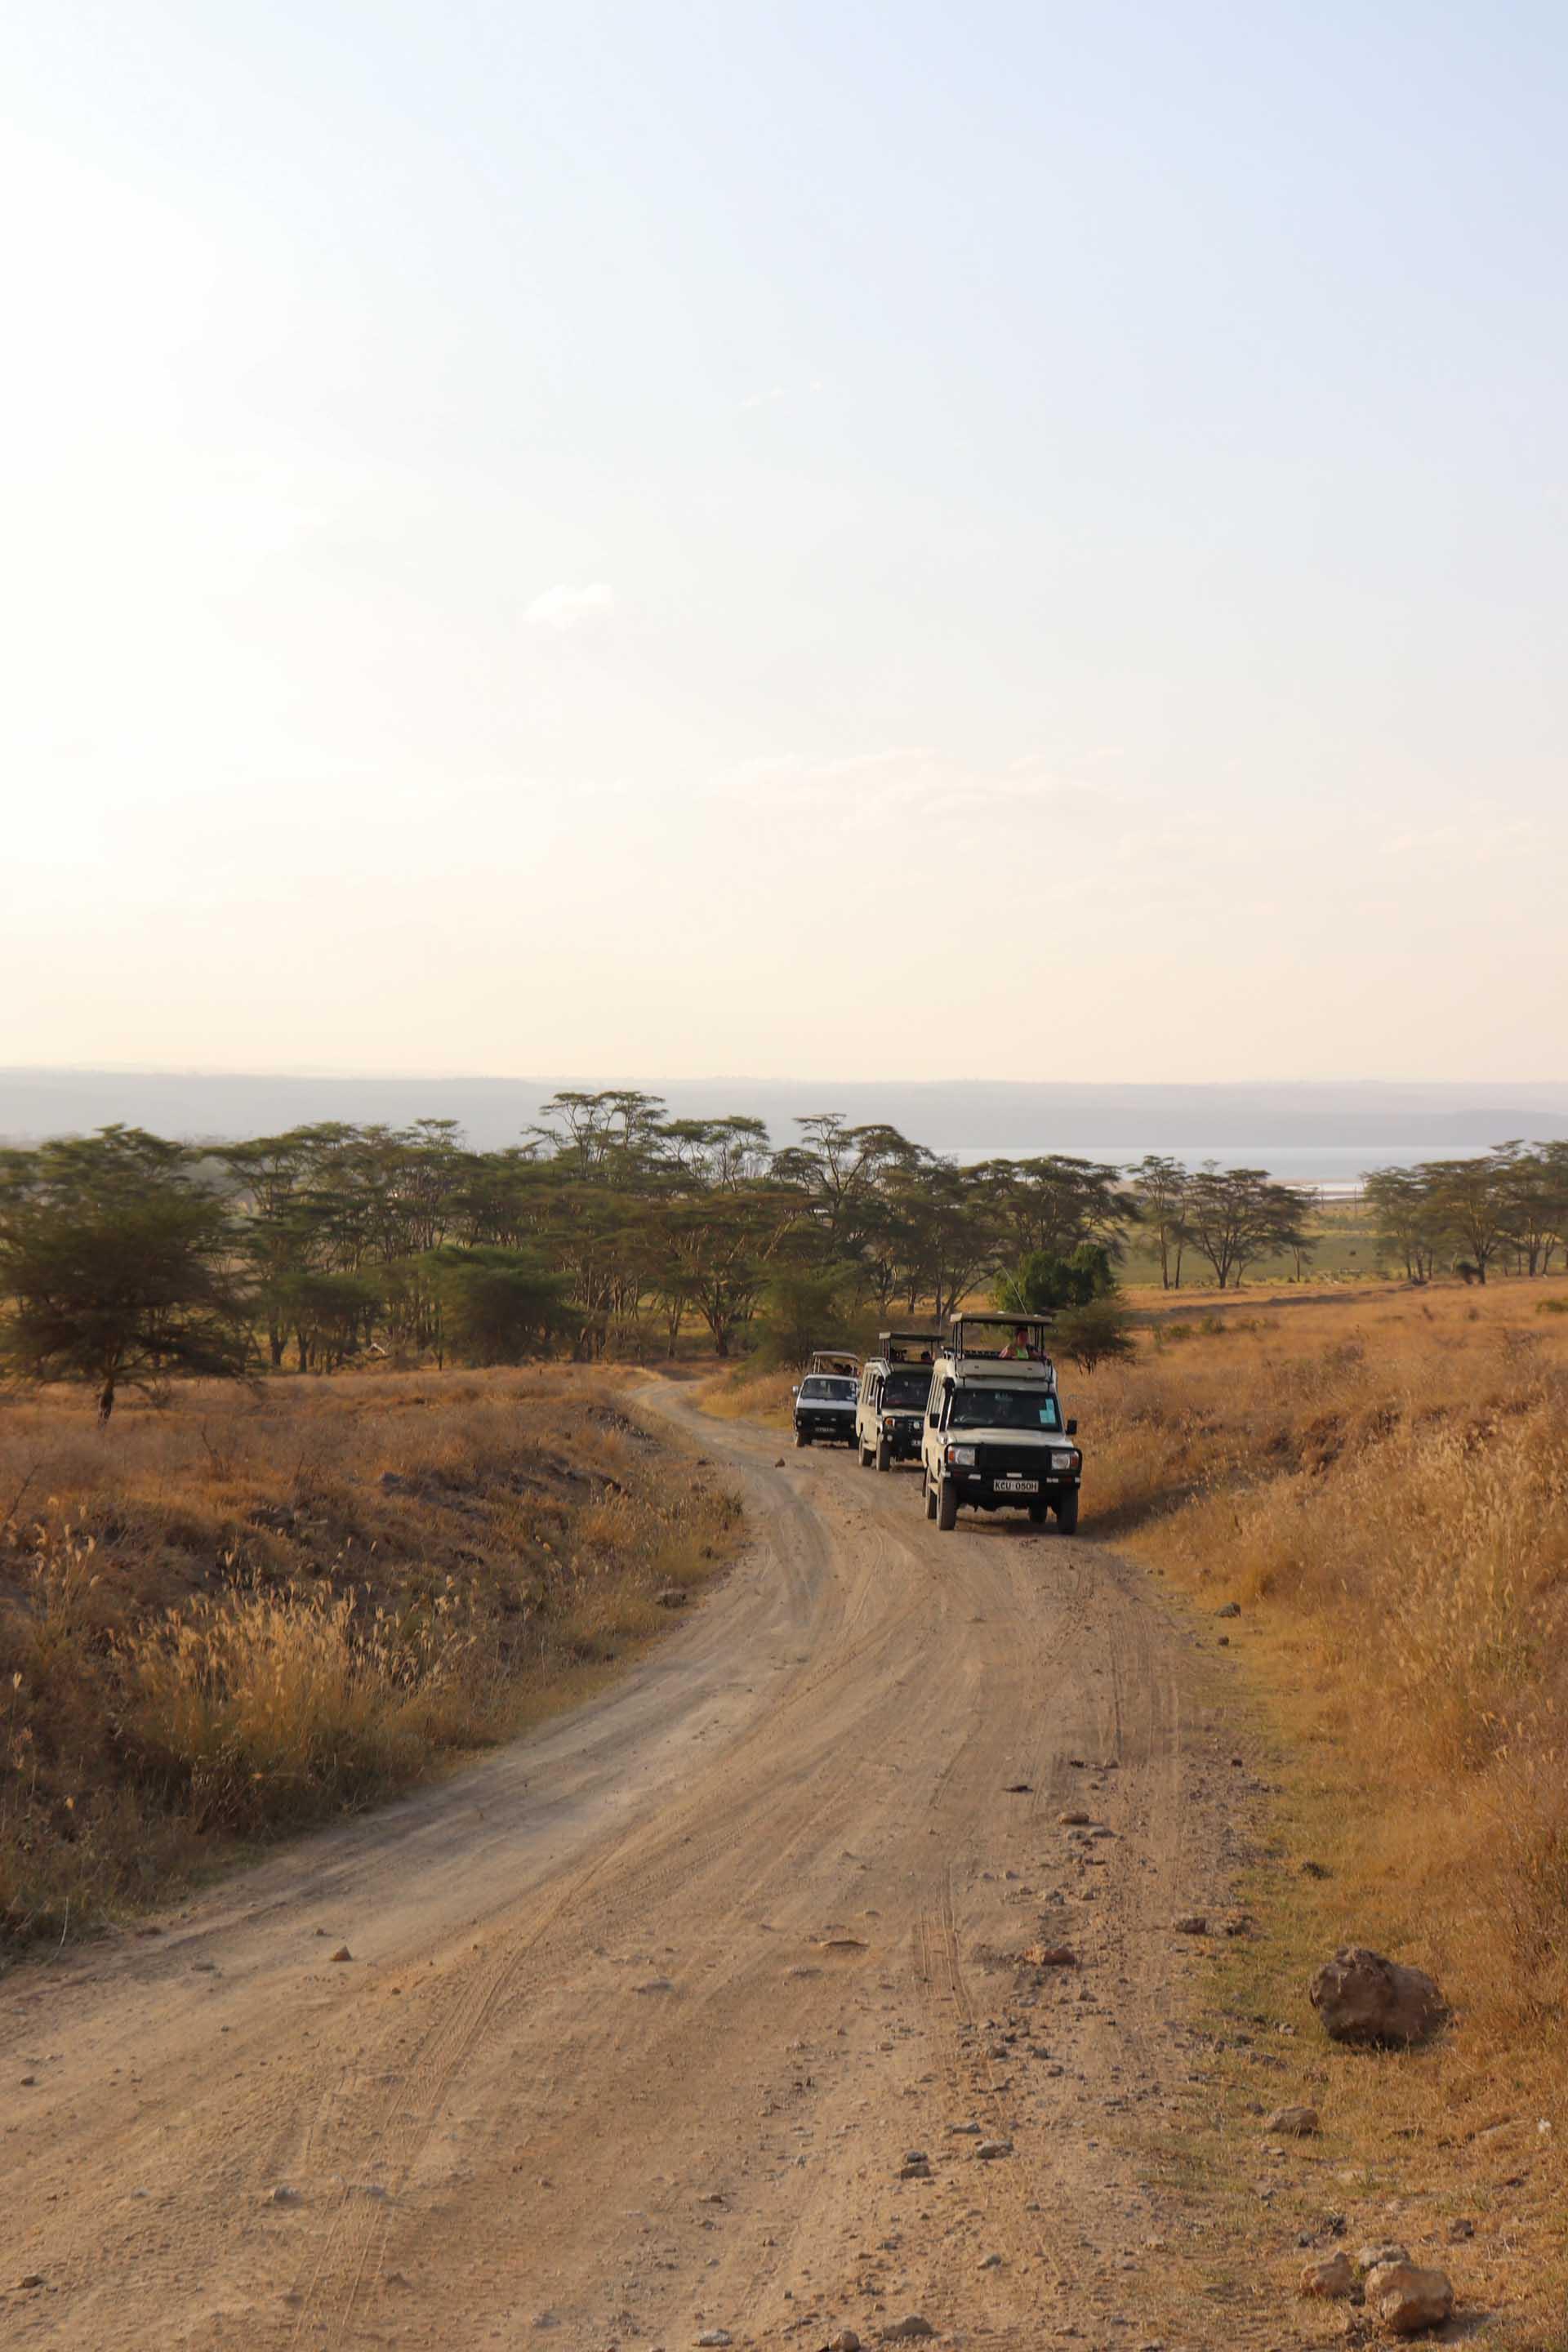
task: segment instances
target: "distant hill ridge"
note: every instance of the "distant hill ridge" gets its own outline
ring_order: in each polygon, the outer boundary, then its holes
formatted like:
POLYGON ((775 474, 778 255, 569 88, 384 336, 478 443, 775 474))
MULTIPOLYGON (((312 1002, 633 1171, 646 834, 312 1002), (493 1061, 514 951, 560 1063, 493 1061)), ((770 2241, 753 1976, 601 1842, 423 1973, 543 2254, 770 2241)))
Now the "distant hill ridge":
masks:
POLYGON ((329 1119, 403 1126, 420 1117, 457 1119, 472 1146, 491 1150, 519 1139, 558 1087, 633 1084, 665 1098, 672 1117, 704 1117, 741 1111, 763 1118, 775 1142, 793 1140, 798 1116, 832 1109, 855 1121, 887 1121, 930 1148, 943 1151, 1257 1150, 1266 1146, 1476 1147, 1519 1136, 1540 1141, 1568 1137, 1568 1082, 1427 1084, 1377 1081, 1131 1085, 1041 1081, 940 1080, 563 1079, 100 1071, 17 1067, 0 1070, 0 1137, 12 1143, 86 1131, 116 1120, 190 1140, 226 1140, 329 1119))

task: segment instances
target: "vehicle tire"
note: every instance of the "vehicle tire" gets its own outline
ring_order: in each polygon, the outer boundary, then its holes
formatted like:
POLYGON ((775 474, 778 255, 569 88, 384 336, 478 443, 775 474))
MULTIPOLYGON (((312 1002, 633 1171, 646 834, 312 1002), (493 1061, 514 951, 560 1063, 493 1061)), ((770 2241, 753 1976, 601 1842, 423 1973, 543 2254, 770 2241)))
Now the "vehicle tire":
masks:
POLYGON ((952 1531, 956 1525, 958 1504, 956 1486, 952 1480, 944 1480, 941 1486, 936 1522, 942 1531, 952 1531))
POLYGON ((1066 1491, 1057 1502, 1056 1513, 1059 1532, 1069 1535, 1076 1532, 1079 1521, 1079 1490, 1075 1486, 1066 1491))
POLYGON ((879 1472, 885 1473, 889 1471, 891 1463, 890 1448, 885 1437, 879 1441, 875 1455, 876 1467, 879 1472))
POLYGON ((931 1484, 928 1474, 923 1474, 923 1491, 925 1517, 929 1521, 937 1517, 937 1501, 936 1491, 931 1484))
POLYGON ((1037 1499, 1028 1505, 1028 1517, 1030 1522, 1037 1525, 1044 1523, 1047 1517, 1049 1507, 1045 1499, 1037 1499))
POLYGON ((863 1469, 871 1468, 874 1458, 873 1452, 858 1440, 858 1466, 863 1469))
POLYGON ((810 1444, 812 1439, 805 1433, 796 1428, 795 1435, 795 1444, 797 1448, 805 1447, 810 1444))

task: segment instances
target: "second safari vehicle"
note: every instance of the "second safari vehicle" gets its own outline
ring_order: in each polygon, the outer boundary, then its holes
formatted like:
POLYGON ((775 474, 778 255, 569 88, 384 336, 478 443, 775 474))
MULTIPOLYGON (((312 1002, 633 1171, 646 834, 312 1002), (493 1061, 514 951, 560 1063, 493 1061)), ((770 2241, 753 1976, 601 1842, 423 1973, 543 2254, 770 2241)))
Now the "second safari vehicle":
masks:
POLYGON ((935 1358, 942 1350, 939 1333, 894 1330, 879 1334, 877 1354, 868 1360, 862 1373, 857 1412, 857 1436, 860 1465, 887 1472, 894 1462, 920 1460, 921 1427, 935 1358))

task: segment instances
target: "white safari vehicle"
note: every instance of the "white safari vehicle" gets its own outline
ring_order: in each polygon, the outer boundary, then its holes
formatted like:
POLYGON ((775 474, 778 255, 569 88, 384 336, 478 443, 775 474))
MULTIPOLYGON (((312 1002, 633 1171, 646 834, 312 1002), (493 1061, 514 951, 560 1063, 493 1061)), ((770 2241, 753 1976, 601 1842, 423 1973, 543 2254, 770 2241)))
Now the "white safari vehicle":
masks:
POLYGON ((868 1360, 862 1373, 857 1412, 857 1432, 860 1465, 887 1472, 894 1461, 918 1461, 921 1454, 921 1435, 934 1360, 942 1349, 940 1335, 933 1332, 891 1331, 880 1333, 877 1355, 868 1360))
POLYGON ((854 1373, 808 1371, 793 1391, 794 1444, 799 1448, 818 1442, 855 1443, 858 1383, 854 1373))
POLYGON ((987 1314, 957 1316, 935 1363, 922 1431, 921 1460, 926 1516, 948 1532, 954 1528, 959 1508, 1026 1509, 1031 1521, 1041 1524, 1053 1510, 1061 1533, 1073 1534, 1078 1524, 1082 1455, 1071 1441, 1077 1422, 1062 1418, 1055 1367, 1047 1349, 1052 1318, 987 1314))

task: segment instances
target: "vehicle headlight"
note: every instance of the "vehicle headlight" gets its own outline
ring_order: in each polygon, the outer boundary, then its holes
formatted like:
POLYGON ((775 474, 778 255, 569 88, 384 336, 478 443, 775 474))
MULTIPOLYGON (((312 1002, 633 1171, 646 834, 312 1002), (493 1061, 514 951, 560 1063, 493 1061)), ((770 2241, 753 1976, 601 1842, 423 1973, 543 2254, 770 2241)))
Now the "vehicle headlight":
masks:
POLYGON ((976 1448, 973 1445, 957 1445, 949 1449, 949 1458, 955 1466, 969 1467, 974 1466, 976 1460, 976 1448))
POLYGON ((1074 1454, 1070 1451, 1056 1452, 1052 1454, 1052 1466, 1054 1471, 1059 1473, 1070 1473, 1074 1465, 1074 1454))

